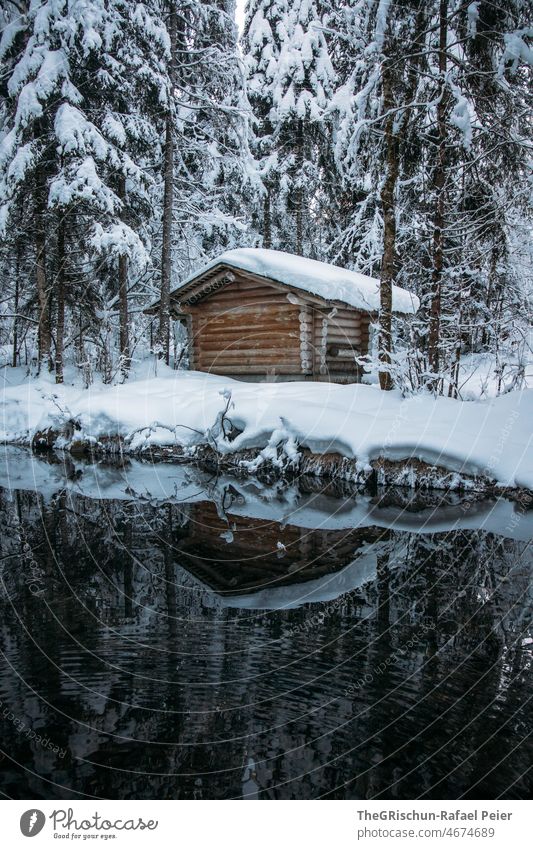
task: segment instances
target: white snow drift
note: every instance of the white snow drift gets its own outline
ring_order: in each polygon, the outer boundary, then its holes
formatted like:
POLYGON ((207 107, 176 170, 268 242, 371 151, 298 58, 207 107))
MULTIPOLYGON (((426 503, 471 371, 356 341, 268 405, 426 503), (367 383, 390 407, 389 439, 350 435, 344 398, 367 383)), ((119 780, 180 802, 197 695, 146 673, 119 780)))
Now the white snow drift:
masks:
POLYGON ((9 386, 9 369, 5 373, 0 431, 3 442, 29 443, 35 433, 50 427, 59 431, 70 419, 80 423, 75 438, 97 440, 105 436, 120 435, 131 451, 155 445, 190 448, 211 442, 224 454, 251 448, 275 459, 277 446, 282 445, 285 457, 295 456, 303 446, 320 455, 332 451, 356 460, 362 470, 378 456, 394 460, 416 458, 460 474, 483 476, 505 486, 533 487, 533 454, 531 450, 531 424, 533 420, 533 390, 516 391, 484 402, 461 402, 448 398, 419 395, 404 400, 397 391, 386 393, 373 386, 299 382, 283 383, 249 383, 197 372, 177 372, 152 362, 136 378, 119 385, 94 385, 87 389, 67 385, 57 386, 46 376, 9 386), (228 393, 232 393, 227 416, 241 432, 232 442, 227 440, 216 423, 228 402, 228 393))

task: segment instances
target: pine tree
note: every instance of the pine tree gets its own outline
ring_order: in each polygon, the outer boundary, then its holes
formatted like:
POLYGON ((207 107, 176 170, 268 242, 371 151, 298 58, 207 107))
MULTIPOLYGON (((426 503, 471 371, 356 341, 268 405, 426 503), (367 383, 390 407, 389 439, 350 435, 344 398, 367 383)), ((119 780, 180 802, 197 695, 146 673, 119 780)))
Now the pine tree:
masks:
POLYGON ((417 318, 403 327, 411 336, 404 338, 411 385, 425 384, 457 396, 461 351, 470 349, 484 326, 482 346, 499 347, 495 337, 506 333, 496 292, 512 307, 508 315, 515 314, 520 298, 510 248, 510 218, 516 221, 518 208, 531 215, 519 175, 527 169, 525 140, 530 134, 523 121, 530 98, 530 74, 525 5, 519 2, 505 9, 481 2, 466 6, 460 2, 404 3, 355 0, 336 14, 336 46, 332 51, 341 84, 334 98, 336 159, 342 179, 341 205, 346 211, 333 244, 334 256, 373 274, 380 273, 382 298, 380 347, 382 386, 391 386, 386 374, 401 368, 402 351, 392 356, 392 321, 389 298, 391 281, 415 290, 423 302, 417 318), (499 329, 493 334, 495 312, 499 317, 499 329))
POLYGON ((311 217, 321 184, 323 148, 328 135, 324 127, 325 117, 333 89, 334 74, 323 29, 323 24, 317 4, 306 0, 291 2, 267 2, 263 0, 248 7, 243 43, 247 55, 246 64, 249 97, 255 120, 255 133, 252 144, 264 186, 262 209, 263 245, 267 247, 271 245, 298 253, 314 253, 311 225, 311 217))
POLYGON ((279 191, 279 179, 271 113, 273 108, 272 84, 276 65, 279 60, 280 44, 278 29, 282 19, 283 7, 277 0, 251 0, 247 3, 245 23, 242 40, 248 97, 253 117, 250 124, 251 134, 250 145, 257 164, 258 174, 262 182, 259 195, 252 201, 251 220, 252 228, 259 233, 265 248, 277 247, 277 237, 273 237, 272 222, 273 202, 279 191))
POLYGON ((345 78, 333 101, 333 108, 337 114, 336 153, 344 184, 354 199, 352 214, 346 230, 337 241, 337 250, 345 252, 349 245, 353 252, 351 262, 361 268, 380 275, 380 310, 378 320, 378 336, 379 378, 382 389, 392 389, 392 288, 397 279, 398 267, 397 223, 399 216, 398 185, 401 173, 401 158, 412 115, 412 102, 417 92, 420 42, 425 23, 425 5, 415 0, 412 4, 368 1, 350 6, 348 19, 354 34, 352 62, 341 61, 345 78))
MULTIPOLYGON (((148 101, 157 102, 161 79, 160 58, 166 48, 166 30, 145 8, 120 1, 90 0, 85 6, 75 4, 67 11, 51 1, 30 9, 24 23, 24 46, 19 57, 15 52, 17 41, 3 42, 3 51, 14 56, 8 80, 4 138, 0 158, 0 197, 3 201, 1 224, 5 232, 11 214, 18 208, 29 189, 33 198, 35 274, 39 308, 39 363, 51 359, 51 306, 55 294, 49 272, 55 259, 46 255, 59 251, 54 264, 62 271, 56 278, 60 285, 58 319, 61 328, 55 343, 61 345, 64 324, 65 278, 63 271, 67 252, 73 252, 65 237, 72 237, 79 243, 76 251, 87 250, 90 257, 102 256, 107 261, 116 263, 121 321, 121 352, 126 369, 129 356, 127 305, 128 259, 139 265, 149 258, 141 233, 143 217, 148 213, 147 175, 137 161, 158 139, 149 119, 148 101)), ((58 380, 62 379, 62 350, 57 350, 58 380)))
POLYGON ((159 320, 159 352, 166 362, 170 360, 170 331, 168 295, 174 278, 189 271, 194 263, 224 249, 244 226, 238 195, 250 178, 246 133, 247 105, 245 101, 242 68, 238 54, 234 0, 214 0, 198 3, 187 0, 169 0, 168 27, 175 32, 171 39, 174 58, 170 63, 166 126, 163 144, 164 152, 163 250, 159 320))

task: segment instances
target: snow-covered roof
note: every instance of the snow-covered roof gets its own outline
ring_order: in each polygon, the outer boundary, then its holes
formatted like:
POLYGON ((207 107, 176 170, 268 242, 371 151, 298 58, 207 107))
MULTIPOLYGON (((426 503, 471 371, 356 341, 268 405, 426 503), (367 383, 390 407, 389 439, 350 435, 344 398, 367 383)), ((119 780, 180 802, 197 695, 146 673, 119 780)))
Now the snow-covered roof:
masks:
MULTIPOLYGON (((224 265, 247 271, 323 298, 328 301, 339 301, 360 310, 371 312, 376 312, 379 308, 379 280, 357 272, 348 270, 334 265, 276 250, 253 248, 242 248, 224 252, 190 276, 174 289, 172 294, 176 294, 192 282, 217 266, 224 265)), ((393 311, 408 314, 414 314, 419 306, 419 299, 413 293, 393 285, 392 302, 393 311)))

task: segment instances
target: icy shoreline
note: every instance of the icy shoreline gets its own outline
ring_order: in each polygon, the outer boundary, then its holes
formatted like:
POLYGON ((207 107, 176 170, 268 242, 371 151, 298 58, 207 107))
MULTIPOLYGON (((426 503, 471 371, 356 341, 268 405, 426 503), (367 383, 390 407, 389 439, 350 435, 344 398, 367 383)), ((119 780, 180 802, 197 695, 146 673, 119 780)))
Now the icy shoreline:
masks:
POLYGON ((5 382, 2 397, 1 438, 3 442, 91 454, 140 456, 155 461, 194 461, 238 475, 251 474, 274 478, 309 474, 349 480, 363 486, 376 484, 525 495, 533 492, 533 457, 530 445, 533 416, 533 390, 516 391, 488 401, 464 402, 426 395, 404 398, 397 392, 385 393, 373 386, 305 382, 283 383, 248 383, 196 372, 176 372, 158 365, 158 375, 144 374, 118 385, 93 384, 88 390, 75 385, 56 386, 46 377, 26 379, 11 387, 5 382))

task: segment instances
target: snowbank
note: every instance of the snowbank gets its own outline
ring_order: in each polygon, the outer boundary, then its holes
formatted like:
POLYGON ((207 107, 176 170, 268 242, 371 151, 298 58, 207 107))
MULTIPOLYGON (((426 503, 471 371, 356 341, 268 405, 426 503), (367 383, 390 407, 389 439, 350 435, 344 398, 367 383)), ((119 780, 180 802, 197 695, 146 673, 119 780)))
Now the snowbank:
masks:
POLYGON ((3 385, 0 432, 3 442, 30 443, 35 434, 49 429, 61 433, 69 420, 77 424, 56 442, 56 447, 69 447, 73 440, 96 442, 104 438, 119 436, 131 452, 155 446, 169 446, 189 449, 210 444, 224 455, 251 449, 261 455, 250 468, 251 472, 263 461, 297 462, 302 447, 318 455, 336 453, 356 461, 357 468, 364 471, 377 457, 396 462, 412 458, 456 474, 493 480, 500 486, 533 489, 533 455, 531 449, 531 424, 533 420, 533 390, 522 390, 482 402, 463 402, 421 394, 405 400, 396 391, 385 393, 373 386, 299 382, 283 383, 248 383, 197 372, 175 372, 157 365, 158 372, 114 386, 95 385, 84 391, 75 386, 56 386, 46 378, 25 381, 16 385, 3 385), (225 437, 220 420, 231 393, 227 416, 238 433, 231 441, 225 437))

